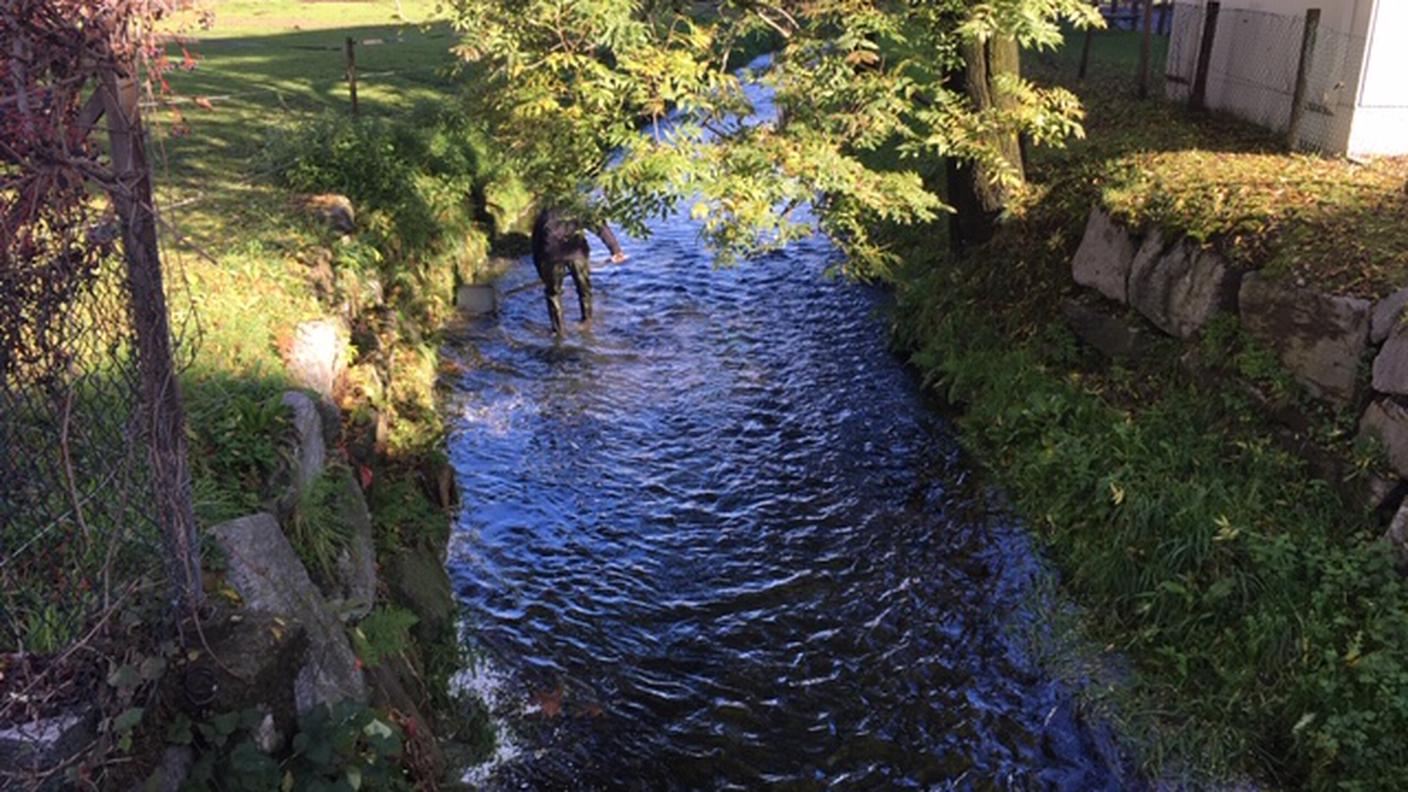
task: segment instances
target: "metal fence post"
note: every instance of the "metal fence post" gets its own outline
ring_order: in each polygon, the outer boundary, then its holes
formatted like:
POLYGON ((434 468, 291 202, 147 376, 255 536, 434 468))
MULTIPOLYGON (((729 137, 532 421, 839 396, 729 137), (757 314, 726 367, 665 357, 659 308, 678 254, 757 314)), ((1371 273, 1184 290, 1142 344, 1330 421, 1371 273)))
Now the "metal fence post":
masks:
POLYGON ((1299 142, 1299 137, 1305 110, 1305 94, 1310 73, 1312 68, 1321 11, 1318 7, 1307 10, 1304 22, 1304 28, 1295 83, 1293 93, 1286 143, 1288 149, 1295 149, 1299 142))
POLYGON ((1190 109, 1197 111, 1205 110, 1206 102, 1206 87, 1210 62, 1221 3, 1214 0, 1207 5, 1193 85, 1190 96, 1190 109))

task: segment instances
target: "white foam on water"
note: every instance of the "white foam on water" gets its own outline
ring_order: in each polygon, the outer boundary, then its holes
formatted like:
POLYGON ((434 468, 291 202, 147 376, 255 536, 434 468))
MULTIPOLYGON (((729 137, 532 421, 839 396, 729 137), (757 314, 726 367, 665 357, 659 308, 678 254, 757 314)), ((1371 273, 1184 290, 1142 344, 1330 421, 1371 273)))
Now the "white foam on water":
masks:
POLYGON ((479 699, 487 708, 496 737, 494 753, 480 763, 464 769, 461 778, 463 783, 476 787, 486 784, 500 768, 517 760, 522 752, 504 716, 505 712, 517 704, 513 698, 510 676, 484 656, 475 654, 468 667, 455 673, 448 682, 449 693, 456 699, 479 699))

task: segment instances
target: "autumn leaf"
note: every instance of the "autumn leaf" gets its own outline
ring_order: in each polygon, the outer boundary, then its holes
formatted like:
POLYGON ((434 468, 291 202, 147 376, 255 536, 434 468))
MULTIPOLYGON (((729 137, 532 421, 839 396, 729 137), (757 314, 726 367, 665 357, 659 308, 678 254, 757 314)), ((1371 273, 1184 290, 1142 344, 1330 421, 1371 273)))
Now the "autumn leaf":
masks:
POLYGON ((561 685, 551 690, 538 691, 530 697, 530 706, 536 708, 544 717, 551 718, 559 717, 562 711, 563 693, 561 685))

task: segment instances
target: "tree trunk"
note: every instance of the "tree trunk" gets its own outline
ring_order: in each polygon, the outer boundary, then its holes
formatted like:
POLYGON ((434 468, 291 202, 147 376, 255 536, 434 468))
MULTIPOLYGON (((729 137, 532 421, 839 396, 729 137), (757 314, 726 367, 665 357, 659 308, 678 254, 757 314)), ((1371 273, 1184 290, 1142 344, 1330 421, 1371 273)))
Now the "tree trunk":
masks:
MULTIPOLYGON (((995 232, 996 222, 1012 199, 1013 187, 997 180, 989 167, 975 162, 965 162, 950 158, 947 163, 948 199, 957 211, 950 219, 950 243, 955 252, 990 240, 995 232)), ((1001 94, 997 87, 998 75, 1019 76, 1019 50, 1014 39, 1004 37, 966 43, 962 50, 965 66, 962 71, 951 76, 951 85, 968 96, 976 111, 981 112, 1010 105, 1014 99, 1001 94)), ((1022 145, 1016 131, 995 133, 988 143, 996 148, 1015 171, 1019 180, 1025 179, 1022 145)))

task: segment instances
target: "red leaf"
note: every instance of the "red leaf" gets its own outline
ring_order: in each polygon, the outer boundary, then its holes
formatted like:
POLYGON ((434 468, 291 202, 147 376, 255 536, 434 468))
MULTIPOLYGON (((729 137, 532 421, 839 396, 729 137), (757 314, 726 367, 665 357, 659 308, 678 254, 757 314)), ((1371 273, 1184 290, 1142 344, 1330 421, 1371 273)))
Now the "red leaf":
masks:
POLYGON ((536 706, 545 718, 556 718, 562 713, 563 695, 563 690, 560 686, 553 690, 545 690, 534 693, 529 702, 536 706))

